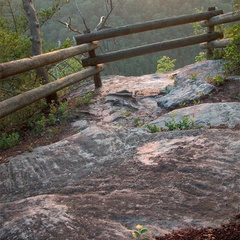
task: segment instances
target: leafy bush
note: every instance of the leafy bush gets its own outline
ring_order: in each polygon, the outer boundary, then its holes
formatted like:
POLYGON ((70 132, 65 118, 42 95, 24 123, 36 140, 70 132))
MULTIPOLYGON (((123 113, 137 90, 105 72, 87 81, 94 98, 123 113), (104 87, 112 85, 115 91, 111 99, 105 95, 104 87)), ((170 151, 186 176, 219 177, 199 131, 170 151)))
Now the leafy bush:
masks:
POLYGON ((11 134, 3 133, 0 138, 0 148, 5 149, 9 148, 17 144, 20 140, 20 134, 17 132, 15 132, 11 134))
POLYGON ((206 60, 207 56, 206 57, 206 52, 200 52, 198 56, 195 57, 195 62, 201 62, 206 60))
POLYGON ((212 83, 214 85, 219 86, 223 84, 224 82, 224 77, 218 74, 212 78, 210 78, 210 83, 212 83))
POLYGON ((165 125, 168 129, 169 131, 178 130, 184 130, 191 129, 195 128, 194 124, 194 120, 189 117, 191 116, 184 116, 182 120, 178 122, 176 122, 176 121, 173 117, 168 121, 169 122, 165 121, 165 125))
POLYGON ((155 125, 147 125, 147 128, 153 133, 162 131, 161 130, 161 128, 160 128, 155 125))
POLYGON ((228 34, 230 38, 231 36, 231 45, 226 47, 224 55, 224 60, 230 60, 226 62, 225 65, 225 70, 226 74, 240 74, 240 24, 235 24, 229 29, 228 30, 228 34))
POLYGON ((175 66, 176 59, 171 60, 169 57, 165 56, 162 57, 162 58, 157 61, 157 69, 156 73, 164 73, 169 72, 174 70, 175 66))
POLYGON ((94 91, 92 92, 87 93, 82 97, 80 97, 76 99, 77 105, 88 104, 92 104, 94 103, 94 99, 92 99, 96 96, 96 92, 94 91))

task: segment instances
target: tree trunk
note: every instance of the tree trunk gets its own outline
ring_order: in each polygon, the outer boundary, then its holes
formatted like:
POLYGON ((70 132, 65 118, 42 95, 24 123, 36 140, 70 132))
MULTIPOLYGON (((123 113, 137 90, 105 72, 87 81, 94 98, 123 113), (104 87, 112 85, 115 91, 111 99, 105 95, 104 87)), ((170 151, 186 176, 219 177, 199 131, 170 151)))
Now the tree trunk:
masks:
MULTIPOLYGON (((36 12, 34 5, 33 0, 22 0, 23 4, 23 7, 26 13, 29 24, 30 32, 30 37, 32 50, 32 54, 33 56, 42 54, 42 43, 40 31, 40 27, 36 12)), ((48 83, 49 81, 48 73, 46 67, 43 67, 36 69, 36 76, 37 80, 42 82, 44 84, 48 83)), ((57 102, 57 94, 55 93, 46 97, 47 102, 50 103, 53 101, 57 102)))

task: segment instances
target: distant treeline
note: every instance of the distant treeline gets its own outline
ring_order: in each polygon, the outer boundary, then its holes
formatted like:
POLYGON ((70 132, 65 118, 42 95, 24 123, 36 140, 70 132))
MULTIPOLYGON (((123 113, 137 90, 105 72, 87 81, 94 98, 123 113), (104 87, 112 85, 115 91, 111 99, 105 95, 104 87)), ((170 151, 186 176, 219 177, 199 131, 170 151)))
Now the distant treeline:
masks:
MULTIPOLYGON (((109 27, 116 27, 141 22, 157 19, 167 18, 169 17, 195 13, 202 10, 205 11, 210 7, 214 6, 227 12, 232 10, 233 1, 225 0, 167 0, 113 0, 114 9, 107 23, 109 27)), ((101 17, 107 14, 107 10, 105 4, 106 0, 72 0, 67 4, 61 8, 60 12, 47 22, 42 28, 43 35, 46 45, 56 44, 64 42, 67 37, 71 39, 77 34, 68 30, 64 25, 59 23, 57 20, 69 23, 71 18, 71 27, 80 31, 85 29, 82 19, 76 6, 76 2, 88 26, 91 30, 95 28, 101 17)), ((155 54, 147 55, 117 62, 109 64, 104 74, 135 75, 141 75, 155 72, 158 59, 165 55, 172 59, 176 59, 176 67, 180 67, 194 62, 195 56, 198 55, 200 50, 198 46, 189 47, 161 52, 155 54)), ((187 25, 142 33, 105 41, 102 44, 101 50, 99 53, 108 51, 112 51, 130 47, 177 38, 193 35, 193 25, 187 25)), ((47 9, 55 0, 51 1, 35 1, 36 9, 47 9)))

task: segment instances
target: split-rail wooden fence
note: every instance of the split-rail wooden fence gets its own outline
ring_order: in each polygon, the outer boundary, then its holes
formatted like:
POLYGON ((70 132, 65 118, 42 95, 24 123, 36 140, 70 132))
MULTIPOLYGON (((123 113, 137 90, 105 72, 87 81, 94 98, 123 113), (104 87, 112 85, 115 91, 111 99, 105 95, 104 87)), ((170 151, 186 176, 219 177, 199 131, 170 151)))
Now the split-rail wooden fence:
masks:
POLYGON ((240 12, 234 12, 223 14, 223 10, 215 10, 215 8, 211 8, 206 12, 186 15, 164 19, 129 25, 121 27, 109 29, 77 36, 75 38, 77 46, 75 46, 27 58, 17 60, 0 64, 0 81, 4 80, 5 78, 51 64, 56 63, 83 53, 89 53, 89 57, 82 59, 82 64, 85 69, 81 71, 38 87, 0 102, 0 119, 22 108, 31 104, 56 92, 91 76, 94 77, 95 88, 100 88, 102 84, 100 76, 100 72, 105 69, 103 63, 121 60, 155 52, 199 44, 202 49, 207 49, 207 57, 210 58, 214 48, 223 48, 230 44, 230 39, 226 39, 218 40, 224 37, 221 32, 214 32, 214 26, 221 24, 240 20, 240 12), (99 47, 99 40, 111 38, 153 30, 202 21, 202 26, 207 27, 208 31, 204 34, 166 41, 112 52, 99 55, 96 56, 95 49, 99 47))

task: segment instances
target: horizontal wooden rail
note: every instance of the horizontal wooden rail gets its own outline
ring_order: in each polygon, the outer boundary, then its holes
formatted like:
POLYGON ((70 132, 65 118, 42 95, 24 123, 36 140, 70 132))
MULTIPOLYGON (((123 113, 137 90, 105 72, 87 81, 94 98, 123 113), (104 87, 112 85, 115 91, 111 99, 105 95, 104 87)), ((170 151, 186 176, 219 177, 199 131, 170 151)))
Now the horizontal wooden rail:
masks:
POLYGON ((224 14, 217 16, 215 16, 208 20, 203 21, 201 24, 202 27, 210 27, 216 25, 232 22, 239 21, 240 19, 240 12, 236 11, 238 12, 232 12, 224 14))
POLYGON ((101 63, 116 61, 124 59, 152 53, 160 51, 172 49, 201 43, 207 41, 207 42, 215 40, 219 38, 222 38, 222 34, 217 32, 216 32, 209 34, 205 34, 183 38, 151 44, 133 48, 113 52, 105 54, 99 55, 93 58, 88 58, 82 59, 82 63, 84 67, 88 66, 92 66, 101 63))
POLYGON ((93 50, 99 46, 99 42, 95 42, 93 43, 89 43, 78 46, 75 46, 47 53, 46 53, 28 58, 21 59, 5 63, 0 64, 0 81, 3 77, 4 78, 28 71, 34 69, 50 64, 55 63, 74 56, 93 50))
POLYGON ((224 48, 230 45, 231 43, 231 39, 229 38, 225 38, 227 39, 216 40, 209 42, 202 43, 200 44, 200 48, 204 49, 215 48, 224 48))
POLYGON ((79 45, 79 44, 110 38, 112 38, 125 35, 133 34, 142 32, 147 31, 174 26, 190 23, 196 22, 204 20, 207 20, 217 15, 222 14, 223 14, 223 10, 214 10, 216 11, 211 11, 207 12, 181 16, 164 19, 152 21, 141 23, 130 25, 120 27, 101 31, 82 35, 75 36, 76 43, 79 45))
POLYGON ((90 67, 84 70, 79 72, 57 80, 55 81, 31 90, 0 102, 0 118, 2 118, 16 111, 37 101, 48 96, 53 93, 73 84, 89 77, 100 72, 104 69, 104 65, 97 65, 99 66, 90 67))

